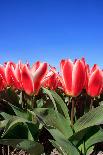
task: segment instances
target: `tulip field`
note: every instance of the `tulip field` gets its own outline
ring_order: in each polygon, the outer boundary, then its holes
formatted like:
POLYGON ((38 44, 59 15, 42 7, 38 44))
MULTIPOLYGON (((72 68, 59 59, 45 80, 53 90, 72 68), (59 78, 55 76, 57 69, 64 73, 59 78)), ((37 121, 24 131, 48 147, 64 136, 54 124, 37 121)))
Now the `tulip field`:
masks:
POLYGON ((16 63, 9 61, 4 63, 0 65, 0 155, 67 155, 97 155, 99 151, 103 151, 103 70, 96 64, 92 67, 89 66, 84 58, 76 59, 73 61, 69 59, 64 59, 60 61, 59 73, 56 68, 45 62, 36 61, 32 66, 28 63, 23 63, 20 61, 16 63))

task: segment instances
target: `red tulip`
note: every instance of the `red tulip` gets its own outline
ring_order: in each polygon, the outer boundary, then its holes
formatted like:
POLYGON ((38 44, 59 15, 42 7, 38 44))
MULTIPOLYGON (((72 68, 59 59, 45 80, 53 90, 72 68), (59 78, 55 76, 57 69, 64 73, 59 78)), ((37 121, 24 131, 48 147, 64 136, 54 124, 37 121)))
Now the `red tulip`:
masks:
POLYGON ((50 66, 51 68, 48 72, 43 81, 42 82, 43 87, 46 87, 52 89, 50 90, 55 90, 62 85, 61 84, 61 83, 58 77, 59 75, 60 77, 59 73, 57 73, 55 68, 50 66))
POLYGON ((24 90, 28 95, 33 94, 37 94, 40 88, 42 79, 43 79, 47 71, 47 63, 41 63, 38 68, 35 69, 35 72, 28 68, 27 65, 24 65, 24 66, 22 70, 22 82, 24 90))
POLYGON ((34 63, 30 69, 30 70, 32 73, 33 75, 38 68, 39 68, 42 63, 40 61, 36 61, 38 62, 34 63))
POLYGON ((97 65, 94 65, 92 69, 91 70, 90 72, 89 70, 88 77, 88 81, 86 89, 88 94, 93 97, 100 95, 101 91, 102 93, 103 83, 103 73, 102 72, 97 65))
POLYGON ((75 96, 75 97, 79 95, 84 87, 85 79, 85 64, 83 60, 75 60, 74 64, 70 59, 68 60, 62 60, 60 66, 61 64, 61 69, 63 80, 63 84, 65 92, 69 95, 74 96, 75 96))
POLYGON ((2 91, 6 86, 5 71, 4 66, 0 65, 0 91, 2 91))
POLYGON ((18 66, 18 64, 15 64, 15 65, 10 62, 7 62, 6 66, 5 67, 5 75, 7 83, 7 85, 13 87, 11 88, 15 88, 20 89, 21 88, 19 80, 19 75, 17 76, 16 74, 18 66))

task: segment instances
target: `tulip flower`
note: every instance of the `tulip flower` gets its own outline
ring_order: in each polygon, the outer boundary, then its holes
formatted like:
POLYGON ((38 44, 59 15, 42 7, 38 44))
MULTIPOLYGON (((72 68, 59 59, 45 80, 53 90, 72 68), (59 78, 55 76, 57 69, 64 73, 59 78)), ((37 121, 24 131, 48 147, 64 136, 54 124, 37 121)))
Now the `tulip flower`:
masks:
POLYGON ((1 91, 6 87, 6 83, 5 72, 4 66, 0 65, 0 91, 1 91))
POLYGON ((39 63, 36 63, 32 69, 29 69, 25 63, 24 67, 22 69, 22 75, 21 73, 23 87, 24 91, 29 95, 33 94, 37 94, 39 90, 41 85, 41 81, 42 81, 47 71, 47 63, 40 63, 40 66, 39 64, 37 68, 37 64, 39 63))
POLYGON ((87 93, 92 97, 95 97, 100 95, 102 91, 103 85, 103 73, 102 72, 96 64, 92 67, 91 71, 88 72, 88 81, 86 89, 87 93))
POLYGON ((5 65, 5 75, 7 83, 7 86, 10 86, 15 89, 16 87, 16 89, 20 89, 21 88, 19 80, 20 76, 18 75, 17 77, 17 73, 16 75, 18 68, 19 70, 18 65, 19 64, 15 64, 11 62, 7 62, 5 65))
POLYGON ((85 81, 85 65, 84 60, 80 59, 82 60, 75 60, 74 64, 70 59, 68 60, 62 60, 60 64, 62 74, 63 82, 64 89, 66 93, 67 94, 72 96, 75 97, 79 95, 84 87, 85 81))
POLYGON ((50 90, 55 90, 62 85, 61 84, 61 83, 58 77, 59 75, 60 77, 59 73, 57 73, 55 68, 50 66, 51 68, 46 75, 43 81, 42 82, 43 87, 46 87, 52 89, 50 90))
POLYGON ((33 75, 38 68, 39 68, 42 63, 40 61, 36 61, 38 62, 34 63, 30 69, 32 73, 33 75))

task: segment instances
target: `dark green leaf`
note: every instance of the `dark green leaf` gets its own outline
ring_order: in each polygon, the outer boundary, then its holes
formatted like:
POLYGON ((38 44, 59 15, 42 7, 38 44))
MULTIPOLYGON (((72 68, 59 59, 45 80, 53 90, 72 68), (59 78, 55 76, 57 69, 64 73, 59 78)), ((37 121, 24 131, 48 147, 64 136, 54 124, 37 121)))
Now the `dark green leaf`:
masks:
POLYGON ((10 119, 14 116, 9 114, 8 114, 4 112, 1 112, 0 115, 5 119, 10 119))
POLYGON ((34 112, 41 121, 48 126, 50 126, 56 128, 60 131, 65 135, 65 137, 69 138, 73 133, 68 121, 69 120, 65 120, 67 119, 59 113, 52 109, 40 108, 36 108, 35 107, 34 112))
POLYGON ((85 143, 85 145, 86 149, 87 149, 93 145, 99 142, 103 142, 103 129, 100 129, 100 130, 91 136, 85 143))
POLYGON ((97 125, 103 124, 103 106, 98 106, 100 107, 95 108, 84 115, 79 119, 77 121, 74 125, 74 128, 75 132, 78 132, 87 128, 90 127, 97 125))
POLYGON ((80 155, 78 150, 70 141, 66 139, 62 133, 58 130, 56 129, 49 129, 49 131, 54 138, 56 142, 55 142, 54 146, 55 144, 55 148, 57 146, 58 151, 60 149, 63 155, 80 155))
POLYGON ((68 109, 66 105, 60 96, 55 92, 51 90, 52 91, 50 91, 53 97, 56 102, 56 105, 59 112, 62 111, 62 113, 63 113, 65 117, 68 121, 70 124, 70 118, 68 113, 68 109))
POLYGON ((9 103, 8 104, 10 105, 17 116, 22 117, 26 119, 30 118, 29 117, 29 114, 25 111, 9 103))
POLYGON ((52 102, 54 106, 55 110, 56 112, 57 110, 57 109, 55 101, 50 91, 51 90, 45 89, 47 88, 42 88, 44 92, 48 95, 52 102))

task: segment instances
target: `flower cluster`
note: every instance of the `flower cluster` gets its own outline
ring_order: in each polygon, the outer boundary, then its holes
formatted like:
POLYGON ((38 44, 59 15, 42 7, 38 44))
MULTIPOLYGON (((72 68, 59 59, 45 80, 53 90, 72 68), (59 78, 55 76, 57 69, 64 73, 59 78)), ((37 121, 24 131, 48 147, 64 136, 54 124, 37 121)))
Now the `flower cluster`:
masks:
POLYGON ((64 89, 66 93, 70 95, 75 97, 79 95, 83 89, 86 89, 87 94, 93 97, 100 95, 102 93, 103 85, 103 71, 101 70, 100 69, 98 65, 94 64, 94 65, 91 69, 88 64, 87 65, 84 58, 80 59, 82 60, 75 60, 73 63, 70 59, 68 60, 62 60, 61 63, 61 70, 63 79, 64 89))
POLYGON ((101 70, 100 70, 99 66, 95 64, 91 69, 84 59, 84 58, 76 60, 73 62, 69 59, 65 60, 61 60, 60 64, 60 68, 61 70, 59 74, 56 70, 56 68, 52 67, 47 63, 42 63, 38 61, 32 65, 32 67, 31 68, 29 64, 24 64, 20 61, 16 64, 13 62, 7 62, 2 65, 0 65, 0 91, 1 91, 8 87, 12 87, 14 89, 24 90, 28 95, 34 95, 38 94, 38 92, 41 86, 46 87, 52 90, 56 90, 57 88, 61 88, 66 94, 74 97, 78 96, 82 91, 84 89, 86 90, 87 94, 93 97, 100 95, 103 91, 103 71, 101 70))
POLYGON ((29 64, 24 64, 20 61, 16 64, 12 62, 8 62, 3 65, 0 66, 0 91, 1 91, 7 87, 12 87, 14 89, 24 90, 27 94, 37 94, 40 88, 42 79, 43 79, 47 71, 47 65, 48 67, 47 63, 42 63, 38 61, 37 61, 31 68, 29 64))

